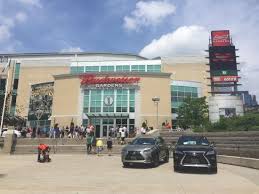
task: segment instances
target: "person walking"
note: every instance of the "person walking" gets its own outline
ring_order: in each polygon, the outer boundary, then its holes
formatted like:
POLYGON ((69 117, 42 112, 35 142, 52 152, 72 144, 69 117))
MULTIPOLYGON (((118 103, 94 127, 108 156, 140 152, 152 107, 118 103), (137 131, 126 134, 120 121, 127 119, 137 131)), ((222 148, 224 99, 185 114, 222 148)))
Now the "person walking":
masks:
POLYGON ((112 146, 113 144, 111 136, 109 136, 107 140, 107 145, 108 155, 111 156, 112 150, 112 146))
POLYGON ((89 134, 88 134, 86 139, 87 149, 87 154, 90 154, 92 150, 92 143, 93 137, 89 134))

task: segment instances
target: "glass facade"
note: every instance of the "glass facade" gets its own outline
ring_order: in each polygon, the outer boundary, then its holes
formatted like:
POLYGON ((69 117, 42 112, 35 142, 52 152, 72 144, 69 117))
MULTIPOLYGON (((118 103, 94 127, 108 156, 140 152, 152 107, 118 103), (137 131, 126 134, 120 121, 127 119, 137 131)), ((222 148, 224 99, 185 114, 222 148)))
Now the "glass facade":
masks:
POLYGON ((13 93, 12 97, 11 102, 10 114, 13 115, 15 114, 16 108, 16 107, 17 91, 19 82, 20 68, 20 63, 16 63, 15 65, 14 74, 13 87, 12 89, 13 93))
POLYGON ((71 66, 70 69, 71 74, 78 74, 86 72, 131 72, 129 71, 136 72, 161 72, 161 65, 116 65, 112 65, 108 66, 71 66))
POLYGON ((135 89, 85 89, 83 95, 83 111, 88 117, 88 119, 83 119, 83 125, 85 126, 89 124, 94 124, 95 128, 96 137, 106 137, 109 135, 113 128, 126 127, 129 133, 133 132, 135 125, 135 119, 129 119, 129 113, 135 113, 135 89))
POLYGON ((135 112, 135 89, 102 89, 104 90, 96 89, 92 89, 90 90, 84 90, 83 105, 83 109, 84 113, 124 113, 135 112))
POLYGON ((198 96, 198 89, 197 87, 183 86, 171 85, 171 111, 172 113, 176 113, 179 107, 183 102, 185 98, 189 97, 193 98, 197 98, 198 96))

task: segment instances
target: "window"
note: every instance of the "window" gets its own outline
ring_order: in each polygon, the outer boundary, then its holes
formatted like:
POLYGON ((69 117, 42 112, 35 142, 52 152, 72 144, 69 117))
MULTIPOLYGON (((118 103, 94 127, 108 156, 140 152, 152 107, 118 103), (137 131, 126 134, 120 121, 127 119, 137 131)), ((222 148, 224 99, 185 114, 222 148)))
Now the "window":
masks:
POLYGON ((82 66, 74 66, 70 68, 71 75, 72 74, 77 74, 84 73, 84 67, 82 66))
POLYGON ((114 66, 101 66, 101 72, 110 72, 114 71, 114 66))
POLYGON ((135 90, 134 89, 130 89, 129 91, 130 95, 129 101, 130 100, 129 104, 130 112, 135 112, 135 90))
POLYGON ((16 63, 15 68, 15 72, 14 77, 15 79, 19 79, 20 67, 20 63, 16 63))
POLYGON ((118 65, 120 66, 116 66, 116 71, 121 72, 126 72, 124 71, 129 72, 130 70, 130 66, 128 65, 118 65))
POLYGON ((117 97, 116 108, 116 112, 128 112, 128 90, 126 89, 118 89, 117 92, 117 97))
POLYGON ((91 94, 90 105, 90 112, 101 112, 101 90, 91 90, 91 94))
POLYGON ((99 72, 99 66, 85 66, 85 72, 99 72))
POLYGON ((184 99, 189 97, 192 98, 197 98, 198 96, 198 89, 197 87, 183 86, 177 86, 171 85, 171 105, 172 109, 171 110, 172 113, 176 113, 176 109, 183 103, 184 99))
POLYGON ((147 72, 161 72, 161 66, 159 65, 147 65, 147 72))
POLYGON ((132 65, 131 67, 131 71, 134 72, 145 72, 145 65, 132 65))
POLYGON ((104 90, 103 93, 103 112, 114 112, 114 90, 110 89, 106 89, 108 90, 104 90))
POLYGON ((83 104, 84 102, 83 107, 83 111, 84 113, 88 113, 89 111, 89 101, 90 97, 89 94, 89 90, 85 90, 84 93, 84 97, 83 104))

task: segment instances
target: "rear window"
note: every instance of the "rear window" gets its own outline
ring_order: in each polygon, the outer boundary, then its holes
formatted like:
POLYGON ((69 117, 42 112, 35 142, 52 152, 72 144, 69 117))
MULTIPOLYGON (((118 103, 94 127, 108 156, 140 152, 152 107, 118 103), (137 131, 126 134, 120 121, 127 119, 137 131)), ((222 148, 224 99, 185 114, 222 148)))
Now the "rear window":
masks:
POLYGON ((154 145, 155 143, 155 139, 153 138, 138 138, 132 141, 133 146, 134 145, 154 145))

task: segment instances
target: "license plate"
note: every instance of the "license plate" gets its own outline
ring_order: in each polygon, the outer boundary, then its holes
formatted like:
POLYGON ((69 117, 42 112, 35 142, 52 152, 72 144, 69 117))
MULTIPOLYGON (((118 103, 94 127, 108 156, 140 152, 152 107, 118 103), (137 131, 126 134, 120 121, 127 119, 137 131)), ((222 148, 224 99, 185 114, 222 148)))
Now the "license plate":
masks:
POLYGON ((200 163, 198 162, 200 161, 196 158, 191 158, 191 163, 196 164, 200 163))

